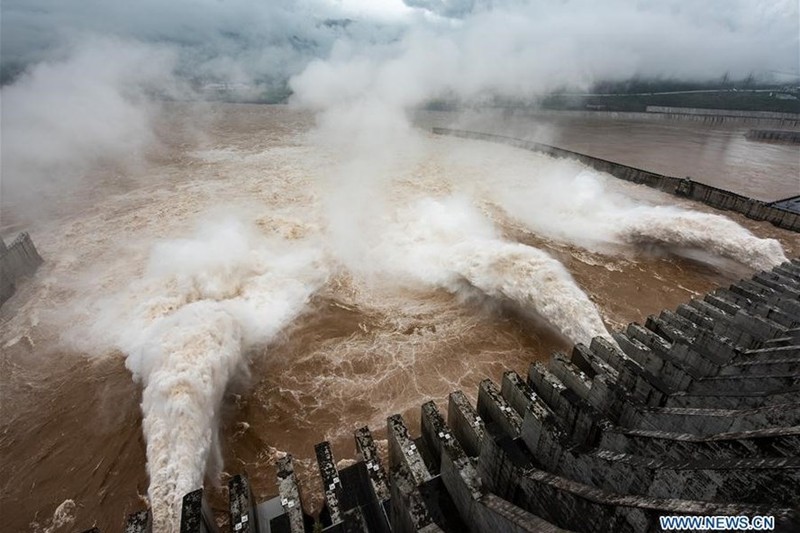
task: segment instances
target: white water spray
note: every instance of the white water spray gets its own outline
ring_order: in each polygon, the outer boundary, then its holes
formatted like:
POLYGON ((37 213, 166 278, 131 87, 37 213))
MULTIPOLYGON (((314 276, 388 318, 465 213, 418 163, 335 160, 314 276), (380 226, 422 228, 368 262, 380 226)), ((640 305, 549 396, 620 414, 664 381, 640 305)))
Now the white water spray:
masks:
POLYGON ((596 335, 611 340, 596 307, 559 261, 540 250, 526 245, 494 239, 473 242, 457 247, 455 257, 455 267, 462 276, 488 296, 513 302, 524 310, 532 309, 574 343, 583 343, 588 345, 596 335))
POLYGON ((247 371, 246 352, 255 346, 262 346, 299 314, 312 294, 326 278, 315 249, 283 241, 266 240, 254 229, 234 220, 225 220, 202 228, 194 238, 164 242, 154 247, 144 279, 132 289, 129 298, 137 303, 120 346, 129 354, 125 364, 144 386, 142 399, 143 429, 147 444, 148 471, 150 478, 149 494, 156 531, 176 531, 180 518, 180 503, 183 495, 202 486, 206 465, 219 452, 217 444, 217 418, 224 393, 230 380, 247 371))
POLYGON ((642 206, 620 214, 615 217, 619 222, 617 236, 622 241, 636 245, 645 244, 655 244, 669 248, 688 249, 697 249, 722 257, 731 259, 756 270, 767 270, 788 260, 779 242, 773 239, 760 239, 731 220, 722 216, 682 210, 674 207, 642 206))
POLYGON ((491 298, 514 303, 524 311, 534 311, 573 342, 589 342, 595 335, 610 338, 596 307, 559 262, 542 251, 522 244, 505 241, 498 236, 492 224, 464 198, 440 200, 425 198, 399 211, 372 251, 370 266, 400 282, 419 283, 442 287, 453 293, 463 290, 465 281, 491 298))
POLYGON ((512 164, 498 170, 489 187, 482 192, 512 217, 537 234, 599 251, 606 251, 608 247, 656 245, 675 252, 696 250, 735 261, 754 269, 769 269, 787 260, 780 243, 773 239, 761 239, 727 217, 669 206, 646 205, 613 189, 624 185, 609 181, 615 179, 584 168, 579 163, 544 158, 542 165, 523 168, 512 164))

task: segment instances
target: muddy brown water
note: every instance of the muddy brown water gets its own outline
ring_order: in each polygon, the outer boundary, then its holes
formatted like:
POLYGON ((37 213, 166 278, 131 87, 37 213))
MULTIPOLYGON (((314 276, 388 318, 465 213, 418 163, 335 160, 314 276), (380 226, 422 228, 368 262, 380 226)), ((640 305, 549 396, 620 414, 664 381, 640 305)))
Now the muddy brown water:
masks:
MULTIPOLYGON (((170 115, 179 123, 196 111, 189 105, 167 106, 162 134, 176 141, 152 156, 148 167, 131 170, 127 185, 108 184, 115 194, 103 195, 102 184, 83 194, 92 200, 29 228, 46 262, 34 278, 21 284, 17 295, 0 310, 2 325, 0 452, 0 514, 4 531, 74 531, 96 526, 105 531, 119 531, 126 514, 143 507, 148 482, 139 406, 142 388, 133 382, 119 350, 79 350, 63 336, 75 323, 95 319, 75 310, 88 295, 118 290, 140 274, 153 240, 185 235, 195 219, 220 203, 254 203, 268 210, 260 219, 267 230, 288 234, 314 230, 303 222, 314 218, 317 199, 310 189, 329 163, 303 135, 314 125, 311 116, 279 106, 218 105, 203 109, 200 133, 170 132, 170 115)), ((441 289, 421 286, 388 289, 373 294, 346 273, 335 273, 294 322, 268 344, 248 354, 250 375, 230 384, 221 415, 223 474, 206 478, 215 508, 225 508, 223 485, 230 475, 245 471, 259 500, 276 495, 274 460, 279 452, 292 452, 310 504, 319 507, 313 445, 330 439, 337 459, 354 459, 353 430, 366 424, 383 440, 385 416, 401 412, 415 434, 418 430, 420 405, 431 398, 445 410, 448 393, 459 388, 474 400, 479 382, 488 376, 497 382, 506 368, 525 374, 531 361, 545 361, 553 350, 567 349, 569 344, 550 328, 495 302, 463 298, 441 289)), ((637 126, 554 121, 528 124, 558 145, 664 173, 715 176, 716 186, 749 186, 767 196, 785 196, 790 187, 775 169, 796 170, 794 153, 765 143, 741 148, 734 130, 717 131, 683 123, 637 126), (733 167, 748 177, 725 181, 733 167)), ((751 273, 746 267, 725 263, 716 266, 657 250, 641 250, 632 255, 610 256, 546 238, 498 220, 505 238, 546 250, 560 260, 600 310, 608 327, 622 327, 751 273)), ((446 160, 437 156, 464 141, 428 137, 433 154, 410 172, 450 176, 446 160)), ((788 255, 800 255, 797 236, 769 225, 727 214, 758 236, 779 239, 788 255)), ((646 190, 642 197, 711 213, 710 209, 646 190)))

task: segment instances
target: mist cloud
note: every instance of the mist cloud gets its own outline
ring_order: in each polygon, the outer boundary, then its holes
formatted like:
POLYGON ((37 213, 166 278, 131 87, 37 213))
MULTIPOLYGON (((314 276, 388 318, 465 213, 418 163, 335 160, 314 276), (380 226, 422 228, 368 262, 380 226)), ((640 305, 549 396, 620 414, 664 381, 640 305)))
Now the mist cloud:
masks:
POLYGON ((116 164, 136 161, 153 137, 150 118, 156 110, 152 102, 153 94, 166 94, 178 88, 174 75, 175 57, 168 49, 111 38, 88 37, 64 50, 65 57, 60 60, 38 63, 12 85, 2 89, 2 194, 4 209, 11 207, 20 215, 26 210, 39 215, 49 201, 75 189, 83 174, 93 165, 105 162, 116 164))
POLYGON ((177 0, 167 3, 150 0, 130 2, 96 0, 59 2, 48 0, 11 0, 3 3, 2 32, 2 61, 6 71, 22 68, 60 55, 60 48, 64 42, 86 34, 111 36, 173 48, 180 60, 179 70, 185 77, 236 82, 262 82, 285 79, 301 70, 310 58, 326 55, 334 41, 344 36, 366 43, 395 38, 392 26, 369 10, 350 8, 321 0, 256 2, 251 0, 177 0), (361 20, 358 15, 369 17, 367 21, 361 20))
MULTIPOLYGON (((798 72, 798 5, 791 2, 766 3, 752 2, 605 2, 601 4, 581 0, 556 3, 540 2, 508 2, 490 9, 484 6, 455 22, 422 24, 412 26, 402 39, 386 47, 337 46, 328 59, 313 61, 305 71, 291 81, 300 102, 319 108, 364 98, 381 99, 391 105, 411 106, 434 97, 454 96, 471 101, 495 95, 518 98, 532 97, 564 86, 588 89, 594 81, 627 79, 633 76, 710 79, 727 73, 733 77, 772 72, 798 72)), ((441 6, 425 2, 436 13, 441 6)))
POLYGON ((399 152, 413 139, 406 112, 434 98, 449 98, 477 104, 498 96, 525 100, 564 87, 588 89, 598 80, 622 80, 637 76, 648 77, 667 76, 688 79, 707 79, 727 73, 733 77, 772 70, 796 70, 798 49, 796 3, 720 2, 700 5, 690 2, 630 2, 614 0, 600 4, 583 0, 559 2, 406 2, 427 15, 411 23, 398 40, 366 46, 346 37, 337 41, 326 58, 313 59, 301 73, 291 78, 292 103, 317 111, 318 137, 350 159, 336 174, 336 190, 361 191, 343 203, 328 195, 324 200, 335 238, 362 234, 364 225, 354 214, 369 212, 378 195, 362 193, 387 178, 386 154, 399 152))

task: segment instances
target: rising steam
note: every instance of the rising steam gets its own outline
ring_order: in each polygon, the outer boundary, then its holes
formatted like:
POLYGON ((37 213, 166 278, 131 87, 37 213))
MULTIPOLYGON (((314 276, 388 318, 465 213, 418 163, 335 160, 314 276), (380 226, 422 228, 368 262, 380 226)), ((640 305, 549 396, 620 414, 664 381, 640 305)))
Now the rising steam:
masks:
POLYGON ((172 73, 176 59, 171 50, 162 47, 110 38, 88 37, 63 47, 64 56, 50 62, 39 63, 2 90, 2 115, 3 141, 0 150, 2 154, 2 208, 15 217, 29 223, 33 212, 40 220, 52 205, 79 191, 91 169, 105 165, 117 174, 122 167, 140 165, 146 149, 156 139, 151 121, 160 106, 151 98, 155 94, 175 96, 178 88, 172 73))
POLYGON ((252 228, 233 219, 203 226, 193 238, 163 242, 154 248, 143 280, 135 286, 129 297, 134 303, 128 328, 119 343, 128 355, 126 365, 143 385, 142 410, 150 480, 149 493, 156 532, 177 530, 180 517, 180 503, 183 495, 202 486, 206 465, 217 451, 217 419, 223 395, 229 382, 247 371, 246 353, 255 347, 264 345, 302 310, 311 295, 326 278, 315 249, 265 239, 252 228))

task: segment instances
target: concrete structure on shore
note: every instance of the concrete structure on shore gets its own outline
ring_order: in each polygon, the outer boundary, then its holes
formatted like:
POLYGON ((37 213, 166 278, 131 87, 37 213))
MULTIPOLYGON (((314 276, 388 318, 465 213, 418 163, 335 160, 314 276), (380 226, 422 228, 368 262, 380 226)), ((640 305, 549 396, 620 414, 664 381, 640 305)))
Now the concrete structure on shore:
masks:
POLYGON ((800 144, 800 131, 778 130, 750 129, 745 137, 749 140, 789 144, 800 144))
POLYGON ((23 277, 33 273, 43 261, 36 249, 28 233, 20 233, 8 247, 0 238, 0 306, 14 294, 18 280, 23 277))
POLYGON ((733 125, 747 125, 760 128, 786 128, 795 129, 800 128, 800 113, 789 113, 725 110, 659 106, 647 106, 645 112, 637 111, 614 111, 590 109, 584 110, 559 110, 537 109, 535 114, 543 116, 563 116, 586 119, 638 120, 649 121, 656 120, 679 121, 685 121, 712 126, 733 125))
POLYGON ((720 109, 710 109, 664 106, 646 106, 646 113, 661 118, 673 120, 687 120, 698 121, 708 124, 722 124, 727 122, 748 123, 762 125, 774 125, 780 127, 800 127, 800 114, 796 113, 764 111, 755 111, 720 109))
MULTIPOLYGON (((499 385, 487 379, 481 382, 475 407, 460 390, 452 393, 445 413, 433 402, 424 403, 417 437, 398 414, 387 418, 389 458, 380 457, 368 427, 354 432, 359 461, 339 471, 327 441, 315 446, 326 505, 315 518, 305 512, 290 455, 278 461, 278 497, 256 506, 244 475, 230 481, 230 530, 239 533, 253 532, 372 531, 658 532, 660 515, 774 517, 776 531, 798 531, 800 498, 800 259, 796 259, 660 314, 613 335, 620 348, 599 337, 588 346, 576 345, 570 354, 555 353, 547 364, 533 363, 525 377, 508 370, 499 385)), ((199 489, 184 498, 182 532, 218 531, 199 489)), ((126 533, 149 532, 147 510, 129 517, 126 533)))
POLYGON ((787 198, 773 203, 774 206, 782 209, 794 212, 800 215, 800 195, 795 196, 787 198))

